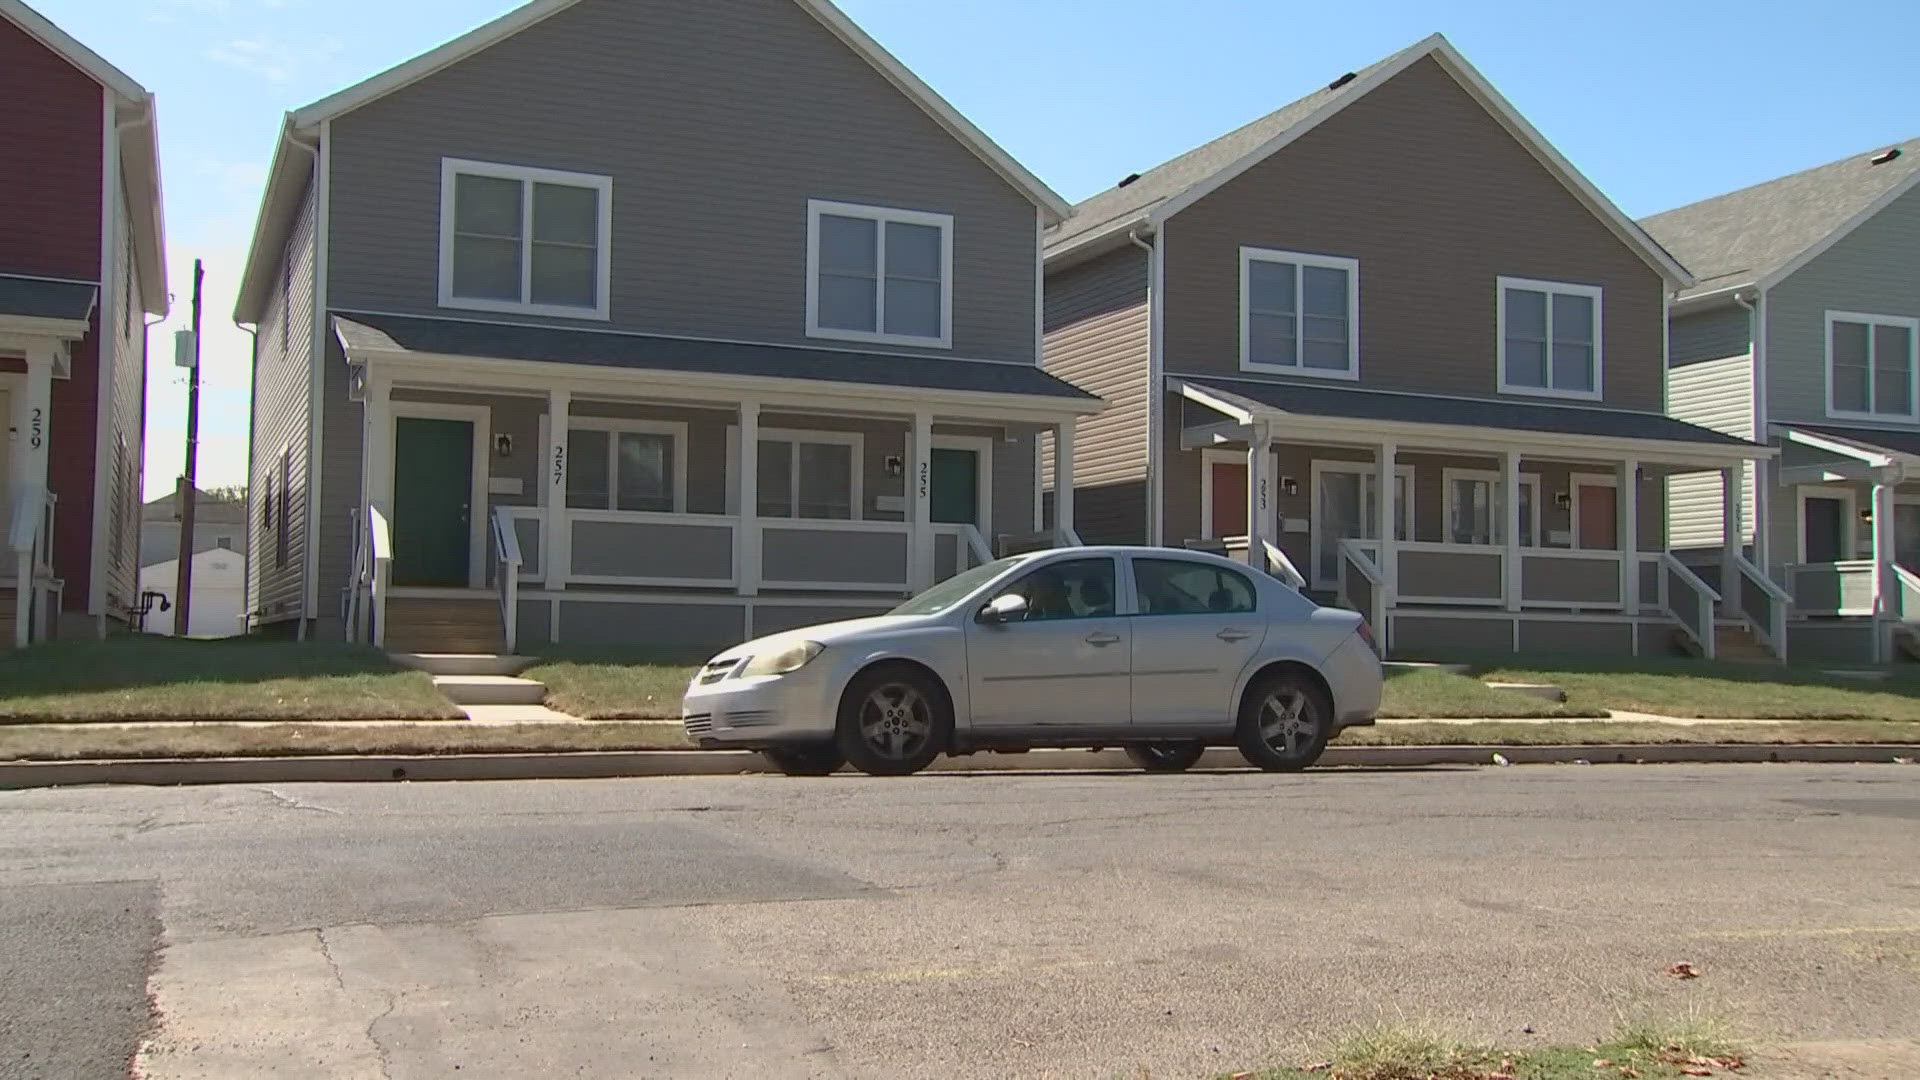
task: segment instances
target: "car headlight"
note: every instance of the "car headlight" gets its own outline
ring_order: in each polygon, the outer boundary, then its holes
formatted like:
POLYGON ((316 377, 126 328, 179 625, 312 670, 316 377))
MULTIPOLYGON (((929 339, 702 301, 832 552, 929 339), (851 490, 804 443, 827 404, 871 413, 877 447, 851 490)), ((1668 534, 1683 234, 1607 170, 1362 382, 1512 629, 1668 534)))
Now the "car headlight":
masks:
POLYGON ((810 662, 824 650, 820 642, 804 641, 775 652, 755 654, 739 673, 741 677, 784 675, 800 669, 810 662))

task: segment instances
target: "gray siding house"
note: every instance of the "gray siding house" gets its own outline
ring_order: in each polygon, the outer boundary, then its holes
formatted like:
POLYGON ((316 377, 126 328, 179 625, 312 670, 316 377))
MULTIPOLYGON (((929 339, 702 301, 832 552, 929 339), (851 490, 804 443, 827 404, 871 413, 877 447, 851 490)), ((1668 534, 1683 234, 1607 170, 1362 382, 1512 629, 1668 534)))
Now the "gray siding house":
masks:
POLYGON ((1101 396, 1110 408, 1079 421, 1071 470, 1078 493, 1057 515, 1090 541, 1219 545, 1321 596, 1364 612, 1395 654, 1505 650, 1666 652, 1678 642, 1712 655, 1721 645, 1711 612, 1718 592, 1666 552, 1665 479, 1674 475, 1729 473, 1772 452, 1742 437, 1665 416, 1665 299, 1692 277, 1573 168, 1442 37, 1433 37, 1083 202, 1046 236, 1045 366, 1101 396))
POLYGON ((253 622, 414 648, 493 648, 527 642, 711 644, 892 606, 902 595, 1015 546, 1038 543, 1038 437, 1101 409, 1100 400, 1040 368, 1040 234, 1069 208, 824 0, 538 0, 425 55, 289 115, 276 155, 235 317, 257 325, 251 519, 253 622))
POLYGON ((1775 445, 1780 455, 1747 475, 1735 500, 1712 478, 1675 478, 1671 544, 1691 562, 1722 560, 1731 520, 1739 525, 1739 549, 1792 593, 1790 649, 1799 659, 1882 660, 1920 618, 1920 403, 1920 139, 1912 139, 1650 217, 1641 224, 1697 274, 1698 282, 1677 292, 1671 307, 1670 408, 1676 417, 1775 445))

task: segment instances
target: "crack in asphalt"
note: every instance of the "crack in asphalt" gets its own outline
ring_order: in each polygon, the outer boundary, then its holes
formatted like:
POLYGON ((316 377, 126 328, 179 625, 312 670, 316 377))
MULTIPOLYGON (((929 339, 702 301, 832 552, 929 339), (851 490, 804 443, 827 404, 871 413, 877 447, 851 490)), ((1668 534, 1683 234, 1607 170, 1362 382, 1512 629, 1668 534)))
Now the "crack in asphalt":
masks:
POLYGON ((334 808, 307 802, 271 787, 252 787, 247 789, 267 796, 274 804, 287 809, 314 812, 343 817, 342 811, 334 808))

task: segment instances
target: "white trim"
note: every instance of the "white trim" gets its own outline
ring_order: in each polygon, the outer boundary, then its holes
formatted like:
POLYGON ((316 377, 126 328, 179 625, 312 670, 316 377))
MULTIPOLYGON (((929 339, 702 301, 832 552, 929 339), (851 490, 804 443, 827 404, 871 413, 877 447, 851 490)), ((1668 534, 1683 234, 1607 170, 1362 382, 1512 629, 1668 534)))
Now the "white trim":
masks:
POLYGON ((309 353, 309 424, 303 512, 306 516, 305 554, 300 572, 303 580, 298 632, 303 641, 309 625, 323 609, 319 601, 320 554, 324 509, 324 444, 325 374, 329 366, 327 355, 328 325, 327 307, 330 241, 331 138, 329 122, 321 125, 320 138, 313 149, 315 244, 309 353))
MULTIPOLYGON (((992 480, 994 465, 994 440, 989 437, 932 432, 931 449, 955 449, 973 452, 976 456, 976 526, 984 538, 994 537, 992 480)), ((937 530, 941 524, 936 522, 934 526, 937 530)))
MULTIPOLYGON (((1453 467, 1443 467, 1442 472, 1443 500, 1442 537, 1449 537, 1443 543, 1495 551, 1506 546, 1505 527, 1506 515, 1498 512, 1490 505, 1492 535, 1486 544, 1451 541, 1455 504, 1454 481, 1459 480, 1480 480, 1488 482, 1490 499, 1501 495, 1505 486, 1501 471, 1453 467)), ((1545 547, 1541 529, 1542 475, 1538 472, 1521 472, 1520 486, 1532 489, 1529 516, 1533 543, 1521 545, 1530 554, 1545 547)))
MULTIPOLYGON (((1570 549, 1578 551, 1617 551, 1618 548, 1587 548, 1581 544, 1580 519, 1580 488, 1585 487, 1605 488, 1615 492, 1617 508, 1619 486, 1617 474, 1606 474, 1571 472, 1569 478, 1570 549)), ((1618 544, 1618 530, 1620 523, 1616 509, 1615 545, 1618 544)), ((1543 541, 1539 546, 1545 546, 1543 541)))
MULTIPOLYGON (((1362 500, 1361 513, 1365 515, 1364 495, 1367 478, 1374 478, 1377 486, 1379 466, 1376 462, 1341 459, 1312 459, 1309 470, 1310 486, 1307 493, 1309 508, 1309 568, 1306 575, 1316 588, 1338 588, 1338 578, 1324 578, 1320 576, 1321 557, 1327 541, 1332 540, 1337 548, 1338 539, 1325 536, 1319 509, 1320 490, 1325 474, 1350 474, 1360 477, 1362 500)), ((1404 504, 1408 535, 1405 541, 1396 540, 1396 545, 1417 543, 1417 487, 1415 466, 1410 463, 1395 463, 1395 477, 1406 479, 1406 499, 1394 497, 1396 534, 1400 508, 1404 504)), ((1377 543, 1380 537, 1362 538, 1364 543, 1377 543)))
POLYGON ((1837 499, 1843 502, 1841 524, 1841 561, 1854 561, 1858 555, 1858 494, 1853 488, 1821 485, 1800 485, 1795 488, 1795 565, 1810 565, 1807 556, 1805 503, 1809 497, 1837 499))
POLYGON ((1496 354, 1499 392, 1509 394, 1593 401, 1604 400, 1603 289, 1599 286, 1513 277, 1501 275, 1496 278, 1496 354), (1587 297, 1593 302, 1593 332, 1591 346, 1593 357, 1591 390, 1564 390, 1553 387, 1553 299, 1556 294, 1587 297), (1545 371, 1547 386, 1537 387, 1509 382, 1506 353, 1507 329, 1506 296, 1509 289, 1545 293, 1545 371))
POLYGON ((948 214, 812 199, 807 200, 807 228, 805 306, 807 337, 946 349, 952 348, 954 215, 948 214), (875 222, 875 330, 869 331, 824 327, 818 322, 820 218, 827 215, 875 222), (887 266, 886 227, 890 223, 908 224, 939 229, 941 238, 941 333, 931 336, 889 333, 885 331, 887 266))
POLYGON ((115 274, 116 232, 121 189, 115 91, 109 86, 102 91, 102 142, 99 264, 101 279, 93 314, 96 337, 95 433, 91 493, 92 517, 88 553, 89 580, 86 607, 87 615, 100 618, 107 614, 109 504, 111 496, 111 436, 114 426, 114 384, 120 339, 119 328, 112 325, 118 311, 119 275, 115 274))
POLYGON ((1893 423, 1920 420, 1920 318, 1874 314, 1829 309, 1824 312, 1823 357, 1824 361, 1825 411, 1829 418, 1893 423), (1868 368, 1866 376, 1866 389, 1870 408, 1866 411, 1843 410, 1834 406, 1834 326, 1839 322, 1865 325, 1868 329, 1868 368), (1873 331, 1882 326, 1906 329, 1908 338, 1908 410, 1901 413, 1872 411, 1871 406, 1877 391, 1877 336, 1873 331))
POLYGON ((501 163, 442 157, 439 210, 438 305, 444 308, 602 320, 610 319, 611 223, 613 204, 613 179, 609 176, 501 163), (453 293, 456 180, 460 174, 516 181, 522 189, 519 246, 520 270, 520 301, 511 301, 457 296, 453 293), (594 190, 598 197, 596 290, 595 303, 590 307, 532 302, 532 258, 535 236, 533 191, 536 183, 594 190))
MULTIPOLYGON (((790 455, 790 509, 797 511, 793 516, 773 517, 759 514, 757 503, 752 512, 761 525, 793 521, 808 522, 866 521, 864 506, 865 434, 855 431, 794 429, 759 426, 757 430, 757 441, 846 445, 852 448, 850 471, 851 519, 805 518, 797 516, 799 493, 799 456, 797 452, 790 455)), ((729 468, 726 472, 725 506, 729 516, 740 513, 737 469, 729 468)), ((727 459, 729 463, 739 460, 739 426, 731 423, 726 429, 727 459)), ((764 483, 756 483, 757 489, 764 490, 764 483)))
MULTIPOLYGON (((398 447, 398 422, 404 418, 454 420, 473 424, 473 442, 469 500, 469 588, 482 589, 486 586, 487 540, 489 495, 487 482, 491 449, 491 410, 490 406, 415 401, 395 398, 390 401, 388 412, 393 428, 390 445, 398 447)), ((387 503, 391 503, 398 479, 390 475, 386 480, 387 503)), ((397 449, 391 456, 393 468, 397 469, 401 462, 397 449)), ((544 544, 539 557, 545 561, 549 553, 544 544)))
MULTIPOLYGON (((671 513, 686 514, 688 423, 683 421, 585 415, 569 410, 568 431, 584 429, 612 433, 625 432, 666 435, 671 437, 673 447, 671 513)), ((609 437, 608 453, 609 503, 618 489, 618 460, 617 439, 609 437)), ((550 419, 544 412, 539 419, 539 438, 541 447, 548 445, 550 419)), ((598 510, 623 513, 640 513, 644 511, 617 511, 611 506, 596 508, 565 506, 569 510, 598 510)), ((548 501, 549 484, 539 483, 539 505, 544 506, 548 501)), ((567 464, 568 478, 572 475, 573 457, 570 453, 567 464)), ((579 407, 581 402, 574 402, 572 407, 579 407)))
MULTIPOLYGON (((1429 54, 1519 142, 1523 147, 1604 224, 1677 289, 1695 284, 1691 274, 1565 159, 1441 34, 1436 33, 1380 63, 1375 70, 1332 96, 1304 120, 1289 127, 1228 166, 1216 172, 1152 209, 1147 218, 1155 228, 1299 139, 1429 54)), ((1131 215, 1117 223, 1121 229, 1134 222, 1131 215)))
POLYGON ((1147 253, 1149 337, 1146 431, 1147 493, 1147 542, 1151 547, 1164 545, 1165 521, 1166 466, 1164 433, 1167 407, 1165 388, 1165 279, 1167 232, 1163 228, 1155 236, 1147 253))
POLYGON ((1353 258, 1247 246, 1239 248, 1239 365, 1241 370, 1347 380, 1359 380, 1359 286, 1360 282, 1359 261, 1353 258), (1294 307, 1296 364, 1288 365, 1254 360, 1251 356, 1251 312, 1249 298, 1251 267, 1255 261, 1293 265, 1295 269, 1294 307), (1347 367, 1339 370, 1307 367, 1305 361, 1304 269, 1308 267, 1342 270, 1347 274, 1347 328, 1348 346, 1347 367))

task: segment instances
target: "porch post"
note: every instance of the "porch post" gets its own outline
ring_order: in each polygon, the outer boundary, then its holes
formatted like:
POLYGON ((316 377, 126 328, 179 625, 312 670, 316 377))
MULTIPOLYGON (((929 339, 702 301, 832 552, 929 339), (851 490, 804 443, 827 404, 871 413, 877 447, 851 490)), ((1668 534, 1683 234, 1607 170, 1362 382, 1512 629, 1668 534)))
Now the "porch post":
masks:
POLYGON ((762 574, 762 536, 757 519, 759 403, 744 400, 738 407, 737 460, 734 465, 738 477, 735 544, 735 573, 738 593, 743 596, 757 595, 762 574))
POLYGON ((1520 482, 1520 457, 1519 452, 1510 450, 1502 454, 1501 508, 1504 546, 1502 595, 1506 611, 1519 611, 1523 605, 1523 560, 1521 544, 1520 482))
POLYGON ((1894 502, 1895 486, 1882 475, 1877 476, 1872 491, 1872 528, 1874 571, 1874 654, 1877 663, 1889 660, 1886 649, 1888 643, 1887 620, 1896 616, 1892 602, 1898 585, 1892 570, 1896 550, 1894 531, 1894 502))
POLYGON ((545 454, 544 482, 548 485, 545 506, 545 537, 540 557, 546 589, 556 591, 564 589, 571 566, 571 541, 570 524, 567 514, 567 486, 570 415, 570 390, 552 389, 548 395, 548 444, 545 454))
MULTIPOLYGON (((1389 605, 1397 603, 1399 591, 1397 568, 1397 553, 1396 460, 1397 448, 1394 442, 1383 442, 1378 449, 1376 485, 1379 564, 1389 605)), ((1363 521, 1365 509, 1363 505, 1361 511, 1363 521)))
POLYGON ((1629 459, 1619 463, 1616 481, 1618 504, 1619 549, 1622 555, 1621 582, 1623 609, 1629 615, 1637 614, 1639 609, 1638 490, 1639 461, 1629 459))
POLYGON ((1055 545, 1064 547, 1073 545, 1074 507, 1074 451, 1075 421, 1069 420, 1055 425, 1054 486, 1054 521, 1055 545))
MULTIPOLYGON (((20 493, 36 489, 44 497, 49 488, 52 378, 59 346, 50 342, 43 347, 30 347, 27 351, 27 391, 14 445, 19 458, 13 469, 19 481, 5 497, 16 501, 12 511, 29 515, 37 534, 44 521, 44 504, 23 507, 17 503, 20 493)), ((33 582, 40 545, 45 545, 47 563, 53 563, 52 536, 42 536, 17 558, 14 625, 16 646, 25 647, 35 636, 35 627, 51 627, 58 614, 45 611, 44 603, 52 594, 40 594, 33 582)))
POLYGON ((364 400, 364 421, 367 428, 363 486, 364 504, 356 529, 363 533, 366 528, 366 507, 377 507, 390 517, 394 458, 390 379, 369 371, 366 381, 364 400))
POLYGON ((1270 504, 1269 493, 1271 482, 1267 474, 1267 465, 1271 442, 1271 430, 1268 424, 1256 421, 1250 426, 1247 473, 1248 565, 1264 571, 1270 570, 1265 550, 1266 530, 1270 504))
POLYGON ((1724 608, 1729 614, 1742 610, 1740 599, 1740 573, 1738 567, 1744 529, 1742 518, 1742 466, 1721 469, 1723 489, 1723 549, 1721 590, 1724 608))
POLYGON ((910 443, 911 463, 909 471, 909 536, 908 575, 909 591, 917 593, 931 586, 934 578, 930 490, 931 452, 931 414, 925 411, 916 411, 912 419, 910 443))

